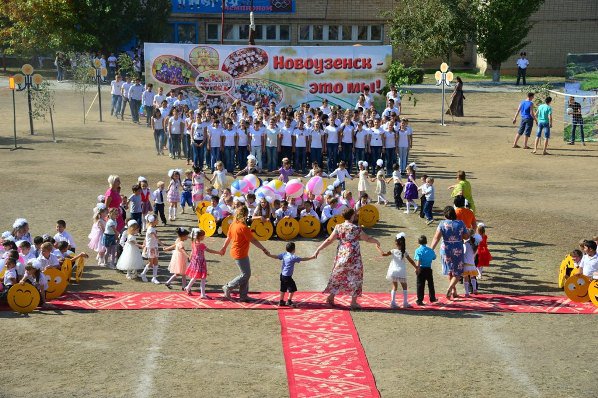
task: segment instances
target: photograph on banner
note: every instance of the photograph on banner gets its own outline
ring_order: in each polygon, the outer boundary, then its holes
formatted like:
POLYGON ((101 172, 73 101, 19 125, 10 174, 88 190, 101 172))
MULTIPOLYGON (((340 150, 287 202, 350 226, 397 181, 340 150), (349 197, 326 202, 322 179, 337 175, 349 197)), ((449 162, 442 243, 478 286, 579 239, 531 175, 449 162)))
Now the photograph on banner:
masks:
POLYGON ((164 87, 165 91, 176 89, 184 92, 193 106, 203 99, 211 106, 215 104, 224 105, 239 100, 251 110, 257 101, 266 107, 271 101, 280 106, 296 105, 306 102, 318 107, 325 97, 330 104, 346 108, 354 108, 360 93, 368 86, 377 108, 384 108, 385 97, 378 93, 386 84, 385 75, 392 59, 392 46, 302 46, 298 47, 278 46, 211 45, 145 43, 145 60, 146 82, 153 83, 155 88, 164 87))
POLYGON ((575 129, 575 141, 581 142, 581 131, 583 130, 585 141, 598 141, 598 53, 590 53, 586 54, 568 54, 567 59, 565 90, 565 116, 564 139, 571 142, 571 136, 575 129))
POLYGON ((295 0, 204 0, 172 0, 172 13, 221 13, 223 4, 225 13, 248 13, 252 11, 257 14, 262 13, 295 13, 295 0))

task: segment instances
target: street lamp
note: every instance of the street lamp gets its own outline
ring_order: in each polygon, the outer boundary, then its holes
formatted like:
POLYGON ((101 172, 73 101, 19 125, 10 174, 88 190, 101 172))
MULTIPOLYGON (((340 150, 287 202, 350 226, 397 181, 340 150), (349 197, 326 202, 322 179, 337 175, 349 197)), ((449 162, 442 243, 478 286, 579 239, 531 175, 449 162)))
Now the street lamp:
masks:
POLYGON ((14 81, 19 87, 16 91, 22 91, 27 90, 28 104, 29 113, 30 131, 31 135, 34 135, 33 122, 32 108, 31 97, 31 89, 38 90, 44 78, 39 74, 33 74, 34 68, 30 64, 26 64, 22 66, 21 70, 23 74, 16 74, 14 77, 14 81))
POLYGON ((99 59, 95 59, 93 62, 93 71, 94 69, 96 79, 98 92, 99 108, 99 121, 102 122, 102 112, 101 91, 101 82, 103 78, 107 76, 108 72, 106 68, 101 67, 101 63, 99 59))
POLYGON ((453 79, 453 73, 447 70, 449 69, 447 64, 443 62, 440 66, 440 71, 435 72, 435 78, 437 82, 437 86, 442 85, 442 102, 441 125, 445 126, 444 120, 445 108, 445 87, 451 87, 450 83, 453 79))

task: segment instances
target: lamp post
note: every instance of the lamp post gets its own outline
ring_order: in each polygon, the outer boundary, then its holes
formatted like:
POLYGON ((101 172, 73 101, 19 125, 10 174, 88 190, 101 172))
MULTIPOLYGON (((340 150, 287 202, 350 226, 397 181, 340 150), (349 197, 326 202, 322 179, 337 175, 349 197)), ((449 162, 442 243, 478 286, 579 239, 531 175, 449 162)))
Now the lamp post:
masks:
POLYGON ((21 70, 23 74, 16 74, 14 77, 14 82, 20 87, 15 91, 22 91, 27 90, 28 103, 30 130, 31 135, 34 135, 33 120, 32 110, 31 95, 31 89, 38 90, 44 78, 39 74, 33 74, 34 68, 30 64, 26 64, 22 66, 21 70))
POLYGON ((15 82, 15 78, 11 76, 10 78, 9 76, 9 88, 12 92, 13 112, 13 120, 14 142, 14 148, 11 149, 11 152, 20 148, 17 144, 16 123, 16 114, 15 93, 15 88, 16 90, 15 82))
POLYGON ((443 62, 440 66, 440 71, 435 72, 435 78, 437 82, 437 86, 442 85, 442 102, 441 125, 445 126, 444 120, 445 108, 445 87, 451 87, 450 83, 453 79, 453 73, 447 70, 449 69, 447 64, 443 62))
POLYGON ((93 68, 95 72, 98 93, 99 107, 99 121, 102 122, 102 111, 101 90, 101 84, 102 78, 106 77, 108 73, 107 68, 101 67, 101 63, 99 59, 95 59, 93 62, 93 68))

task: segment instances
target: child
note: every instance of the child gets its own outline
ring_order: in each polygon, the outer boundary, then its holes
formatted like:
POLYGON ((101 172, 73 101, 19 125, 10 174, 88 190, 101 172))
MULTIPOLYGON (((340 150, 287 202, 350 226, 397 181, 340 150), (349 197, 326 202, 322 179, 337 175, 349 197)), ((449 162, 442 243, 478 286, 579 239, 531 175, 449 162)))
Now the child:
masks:
POLYGON ((310 202, 309 200, 304 202, 304 208, 300 213, 300 218, 302 218, 308 216, 312 216, 318 218, 318 217, 317 213, 313 210, 313 206, 311 200, 310 202))
POLYGON ((415 183, 414 171, 410 164, 407 168, 407 182, 404 188, 404 198, 406 201, 406 211, 404 211, 405 215, 410 213, 410 205, 412 205, 414 209, 413 213, 416 213, 418 207, 414 200, 418 198, 417 187, 415 183))
POLYGON ((177 206, 180 199, 179 191, 182 187, 180 179, 180 170, 172 169, 168 171, 168 175, 171 179, 169 184, 168 189, 167 199, 169 203, 169 221, 175 221, 176 219, 177 206))
POLYGON ((316 176, 325 177, 329 177, 319 166, 318 162, 312 162, 312 170, 311 168, 306 176, 305 174, 305 178, 310 178, 316 176))
POLYGON ((414 259, 417 263, 417 268, 419 271, 417 274, 417 299, 416 303, 420 306, 424 305, 423 300, 426 281, 428 285, 430 303, 433 303, 437 301, 435 294, 435 290, 432 269, 432 261, 436 259, 436 255, 434 251, 427 246, 427 238, 425 235, 421 235, 418 240, 420 246, 415 250, 414 259))
MULTIPOLYGON (((420 212, 419 214, 420 218, 424 218, 424 209, 426 201, 426 197, 424 193, 422 191, 422 195, 420 197, 420 212)), ((427 174, 422 174, 421 179, 422 185, 421 184, 418 188, 418 192, 422 190, 422 186, 426 185, 427 185, 427 178, 428 178, 427 174)))
POLYGON ((158 237, 156 228, 157 220, 155 216, 150 214, 146 216, 146 223, 149 225, 147 229, 143 247, 143 254, 142 256, 148 259, 148 263, 143 270, 140 275, 143 282, 147 282, 147 273, 151 266, 153 275, 151 282, 158 285, 160 283, 157 278, 158 264, 158 249, 160 244, 162 244, 158 237))
POLYGON ((29 225, 27 220, 23 218, 17 218, 13 224, 13 228, 12 235, 15 241, 26 240, 32 243, 31 236, 29 229, 29 225))
POLYGON ((197 166, 193 168, 193 173, 192 177, 193 183, 192 198, 194 209, 199 202, 203 201, 204 195, 205 174, 201 168, 197 166))
POLYGON ((224 188, 227 184, 226 185, 227 175, 227 171, 224 167, 224 163, 221 161, 216 161, 215 166, 216 170, 214 171, 212 179, 210 179, 210 183, 214 185, 215 188, 219 190, 224 188))
POLYGON ((10 288, 18 282, 18 276, 16 270, 16 261, 12 258, 7 258, 5 262, 5 268, 3 280, 3 285, 1 290, 0 288, 0 298, 5 298, 10 288))
POLYGON ((419 188, 424 196, 425 199, 423 207, 424 216, 426 220, 426 224, 429 225, 434 221, 432 213, 435 200, 435 189, 433 185, 434 183, 434 178, 427 176, 426 183, 419 188))
POLYGON ((358 163, 358 167, 359 171, 358 172, 359 176, 358 185, 358 192, 360 198, 364 193, 366 193, 367 192, 369 175, 367 168, 368 168, 368 163, 364 161, 359 161, 358 163))
MULTIPOLYGON (((106 249, 106 263, 109 268, 114 268, 116 261, 117 241, 118 237, 117 224, 116 218, 117 218, 119 214, 119 210, 115 208, 109 209, 108 216, 109 218, 106 223, 102 239, 102 244, 106 249)), ((43 252, 43 247, 45 244, 42 247, 42 254, 43 252)))
POLYGON ((40 261, 42 269, 43 270, 50 268, 60 269, 60 260, 53 253, 53 245, 49 242, 44 242, 41 247, 41 253, 37 260, 40 261))
POLYGON ((415 269, 417 274, 419 273, 419 269, 411 257, 406 252, 405 233, 400 233, 396 235, 395 243, 397 248, 382 254, 384 256, 393 256, 387 272, 386 279, 392 282, 391 299, 390 308, 394 309, 398 308, 395 300, 396 292, 399 283, 401 284, 403 291, 403 308, 409 308, 408 297, 407 292, 406 265, 404 260, 407 259, 415 269))
POLYGON ((396 162, 393 166, 393 170, 392 174, 391 179, 387 180, 387 183, 393 182, 394 186, 393 195, 396 209, 400 209, 404 204, 401 195, 403 191, 403 184, 401 179, 400 166, 396 162))
POLYGON ((182 213, 185 214, 185 206, 186 204, 194 210, 192 199, 193 182, 192 178, 193 172, 190 168, 185 171, 185 178, 182 184, 182 190, 180 198, 180 202, 182 209, 182 213))
POLYGON ((207 248, 203 241, 205 237, 205 232, 198 228, 193 228, 191 235, 192 242, 191 247, 192 245, 191 262, 186 270, 185 275, 189 277, 190 281, 184 289, 188 295, 191 295, 191 289, 194 283, 198 279, 200 279, 200 298, 205 299, 210 299, 206 294, 205 290, 207 275, 207 265, 205 257, 205 251, 212 254, 220 254, 220 252, 207 248))
POLYGON ((136 221, 138 225, 142 225, 142 206, 141 191, 141 187, 137 184, 132 186, 132 190, 133 194, 129 196, 130 214, 130 218, 136 221))
POLYGON ((144 261, 141 254, 140 247, 136 240, 136 236, 140 231, 139 224, 131 222, 127 230, 128 235, 125 246, 116 266, 117 269, 123 271, 127 271, 126 278, 130 280, 137 278, 137 270, 140 270, 144 268, 144 261))
POLYGON ((30 260, 34 260, 36 257, 34 252, 31 248, 31 244, 27 241, 23 240, 18 243, 18 249, 22 255, 25 262, 26 263, 30 260))
POLYGON ((283 306, 287 305, 293 307, 295 306, 292 300, 294 294, 297 290, 296 284, 292 277, 293 275, 295 264, 304 261, 314 260, 315 256, 305 258, 301 258, 295 255, 295 242, 288 242, 286 245, 286 252, 277 255, 273 255, 268 252, 265 254, 271 258, 281 260, 280 289, 280 296, 278 305, 283 306), (289 294, 288 299, 285 304, 285 295, 288 290, 289 294))
POLYGON ((481 240, 478 246, 477 253, 478 278, 481 279, 482 277, 484 267, 489 266, 492 259, 491 253, 489 251, 487 241, 487 236, 485 232, 485 225, 482 223, 478 223, 477 228, 477 234, 481 235, 481 240))
POLYGON ((463 260, 463 274, 462 274, 465 293, 465 298, 470 297, 470 285, 473 291, 472 294, 477 294, 477 282, 476 278, 478 274, 478 271, 475 265, 475 257, 477 246, 481 242, 481 238, 478 234, 474 235, 474 230, 470 230, 470 237, 464 243, 463 247, 464 251, 463 260))
MULTIPOLYGON (((246 206, 248 209, 249 210, 249 214, 253 214, 257 206, 256 197, 257 196, 253 193, 248 193, 246 196, 246 206)), ((242 197, 239 199, 243 199, 242 197)))
POLYGON ((329 178, 331 178, 336 177, 336 181, 338 181, 341 188, 343 191, 345 188, 345 179, 348 179, 347 178, 351 180, 353 179, 349 172, 346 169, 346 164, 344 160, 341 160, 338 164, 338 168, 333 171, 333 172, 329 174, 329 178))
MULTIPOLYGON (((167 198, 167 192, 164 190, 165 184, 163 181, 158 181, 157 185, 157 189, 151 194, 154 200, 154 216, 157 218, 159 214, 163 226, 167 225, 164 209, 165 203, 165 198, 167 198)), ((170 216, 170 210, 169 213, 170 216)))
POLYGON ((152 192, 150 191, 147 179, 143 176, 138 177, 138 182, 140 186, 140 192, 142 208, 142 214, 141 221, 142 219, 141 230, 143 233, 146 229, 146 217, 153 209, 150 200, 152 196, 152 192))
POLYGON ((173 251, 170 263, 168 268, 172 275, 165 284, 168 289, 171 289, 171 282, 178 276, 182 276, 182 290, 185 290, 186 280, 186 276, 187 262, 189 257, 184 247, 184 241, 189 237, 189 232, 187 229, 179 227, 176 231, 178 237, 174 244, 163 249, 165 251, 173 251))
POLYGON ((359 201, 355 204, 354 209, 358 216, 359 209, 364 206, 368 204, 369 204, 369 196, 367 193, 363 193, 360 197, 359 201))
POLYGON ((236 178, 250 174, 258 175, 259 171, 257 167, 257 161, 255 156, 251 155, 250 155, 248 156, 247 157, 247 166, 242 169, 237 173, 233 176, 236 178))
POLYGON ((41 264, 36 260, 30 260, 25 267, 25 273, 23 277, 19 283, 22 285, 26 283, 30 283, 37 288, 40 294, 40 305, 43 306, 45 302, 45 293, 48 288, 48 280, 45 274, 40 270, 41 264))
POLYGON ((57 233, 54 236, 54 240, 58 242, 60 241, 64 241, 68 242, 70 251, 76 252, 76 245, 74 240, 70 233, 66 231, 66 222, 63 220, 58 220, 56 223, 56 229, 57 233))
POLYGON ((279 176, 278 178, 285 183, 289 182, 289 177, 295 175, 295 173, 291 166, 289 159, 285 157, 285 158, 282 159, 282 166, 278 171, 279 176))
POLYGON ((382 160, 379 159, 377 163, 377 170, 376 177, 371 180, 371 181, 376 183, 377 204, 383 204, 387 206, 388 202, 385 198, 386 190, 386 183, 384 169, 382 166, 382 160))
POLYGON ((99 203, 94 209, 93 225, 90 233, 88 237, 90 240, 88 246, 89 248, 97 253, 96 258, 98 262, 98 266, 106 266, 105 260, 106 248, 103 244, 103 233, 106 225, 105 218, 108 213, 106 207, 103 203, 99 203))

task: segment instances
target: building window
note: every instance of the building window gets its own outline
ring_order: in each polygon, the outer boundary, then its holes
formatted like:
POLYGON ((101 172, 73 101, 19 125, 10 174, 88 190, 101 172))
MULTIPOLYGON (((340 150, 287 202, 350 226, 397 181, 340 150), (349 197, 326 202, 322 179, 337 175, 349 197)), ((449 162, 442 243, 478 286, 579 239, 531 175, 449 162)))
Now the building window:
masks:
POLYGON ((217 24, 207 24, 207 40, 219 40, 220 38, 220 34, 219 25, 217 24))
POLYGON ((303 41, 307 41, 311 40, 310 31, 310 25, 300 25, 299 28, 299 40, 303 41))
POLYGON ((198 43, 198 27, 196 23, 175 22, 169 25, 172 27, 172 33, 171 37, 173 42, 178 43, 198 43))
POLYGON ((334 25, 329 25, 328 28, 328 40, 331 41, 336 41, 340 40, 339 32, 340 34, 339 27, 335 25, 334 25))
POLYGON ((342 40, 345 41, 349 41, 353 40, 353 27, 349 25, 343 25, 342 28, 342 40))
POLYGON ((312 25, 312 36, 311 40, 316 41, 321 41, 323 40, 323 36, 324 26, 322 25, 312 25))
POLYGON ((351 41, 374 42, 382 42, 382 26, 378 25, 299 25, 299 41, 351 41))
POLYGON ((280 37, 279 37, 281 41, 286 41, 290 40, 290 30, 289 25, 280 25, 279 28, 280 37))
POLYGON ((370 35, 369 40, 372 41, 381 41, 382 39, 382 31, 381 26, 375 25, 371 25, 370 28, 370 35))
MULTIPOLYGON (((270 41, 290 41, 290 25, 256 25, 256 29, 254 37, 256 41, 261 41, 265 40, 270 41)), ((249 25, 242 24, 225 25, 224 30, 224 41, 245 41, 249 39, 249 25)), ((220 24, 207 24, 207 41, 216 41, 220 40, 220 24)))
POLYGON ((369 26, 358 26, 358 30, 357 39, 359 41, 367 41, 368 27, 369 26))

